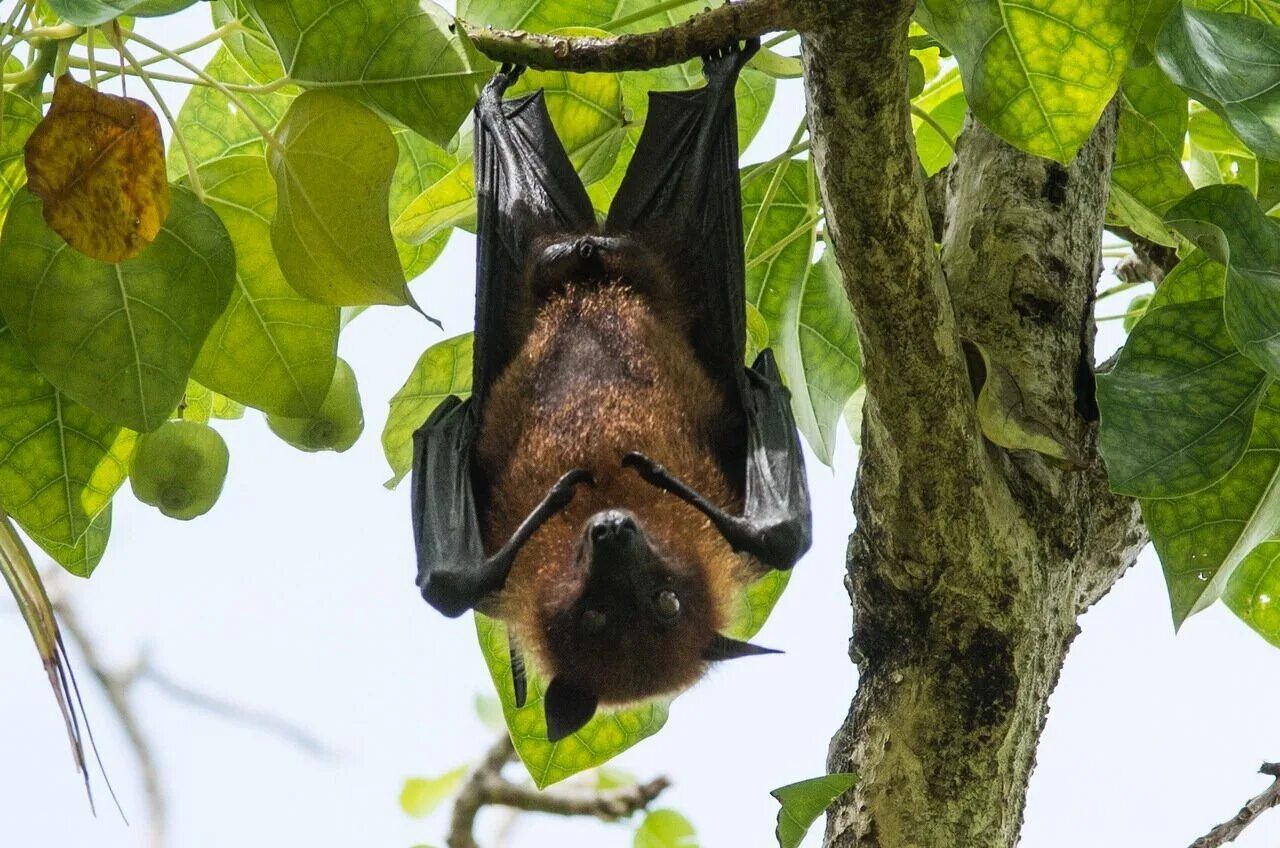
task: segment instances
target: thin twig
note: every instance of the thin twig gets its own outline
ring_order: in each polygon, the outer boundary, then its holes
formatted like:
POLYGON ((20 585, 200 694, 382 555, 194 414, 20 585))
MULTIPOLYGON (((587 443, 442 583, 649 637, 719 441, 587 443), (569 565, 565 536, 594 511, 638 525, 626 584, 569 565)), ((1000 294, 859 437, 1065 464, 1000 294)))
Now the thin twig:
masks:
POLYGON ((479 26, 460 20, 456 22, 479 50, 493 60, 545 70, 561 70, 579 72, 609 72, 646 69, 669 66, 712 53, 731 43, 777 31, 799 28, 798 4, 786 0, 743 0, 710 8, 679 24, 650 32, 606 37, 575 37, 537 34, 479 26))
POLYGON ((473 833, 476 816, 484 806, 495 805, 521 811, 547 813, 556 815, 593 817, 608 821, 624 818, 647 807, 669 786, 668 778, 660 777, 646 783, 605 790, 564 789, 541 792, 531 787, 513 783, 502 776, 503 767, 514 758, 515 752, 509 737, 504 732, 500 739, 490 748, 468 776, 454 803, 453 815, 447 842, 448 848, 478 848, 473 833))
POLYGON ((1190 848, 1217 848, 1233 841, 1262 813, 1280 804, 1280 763, 1263 763, 1258 772, 1273 778, 1271 785, 1259 795, 1249 800, 1233 818, 1217 826, 1191 844, 1190 848))

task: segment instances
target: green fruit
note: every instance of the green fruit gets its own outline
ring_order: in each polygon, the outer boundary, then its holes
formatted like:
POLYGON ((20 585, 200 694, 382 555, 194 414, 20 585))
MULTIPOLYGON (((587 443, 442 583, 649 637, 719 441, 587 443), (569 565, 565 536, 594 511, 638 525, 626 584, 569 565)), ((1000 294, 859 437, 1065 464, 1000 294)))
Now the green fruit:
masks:
POLYGON ((1143 316, 1152 299, 1152 294, 1141 294, 1136 296, 1131 300, 1122 323, 1125 331, 1129 333, 1143 316))
POLYGON ((229 463, 228 449, 221 436, 206 424, 192 421, 170 420, 156 429, 139 437, 133 457, 130 479, 134 494, 140 501, 156 507, 168 517, 188 520, 204 514, 216 503, 223 487, 229 463))
POLYGON ((356 378, 350 366, 339 358, 332 383, 316 415, 309 418, 292 418, 268 415, 267 422, 271 430, 284 441, 301 450, 311 452, 328 450, 343 452, 352 446, 363 431, 364 421, 356 378))

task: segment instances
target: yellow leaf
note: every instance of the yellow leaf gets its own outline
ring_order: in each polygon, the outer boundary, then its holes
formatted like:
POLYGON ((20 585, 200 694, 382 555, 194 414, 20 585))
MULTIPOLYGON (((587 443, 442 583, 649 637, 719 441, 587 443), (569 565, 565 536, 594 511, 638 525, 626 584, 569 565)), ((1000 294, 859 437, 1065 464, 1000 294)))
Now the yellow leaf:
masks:
POLYGON ((32 133, 24 147, 29 189, 43 200, 44 220, 75 249, 94 259, 115 264, 138 255, 155 239, 171 208, 160 125, 154 112, 142 101, 97 92, 65 75, 58 79, 49 112, 32 133))

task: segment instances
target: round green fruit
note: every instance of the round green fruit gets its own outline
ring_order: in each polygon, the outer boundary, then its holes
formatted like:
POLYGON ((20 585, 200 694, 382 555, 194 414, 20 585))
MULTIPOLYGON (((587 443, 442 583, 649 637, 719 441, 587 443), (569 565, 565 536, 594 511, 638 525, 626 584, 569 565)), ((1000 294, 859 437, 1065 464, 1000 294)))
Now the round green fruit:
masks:
POLYGON ((267 422, 271 430, 284 441, 301 450, 311 452, 328 450, 342 452, 351 447, 362 433, 364 422, 357 382, 353 370, 344 360, 338 359, 334 377, 327 394, 315 416, 308 418, 292 418, 268 415, 267 422))
POLYGON ((188 520, 204 514, 217 502, 227 474, 229 455, 227 447, 221 436, 207 424, 191 421, 174 420, 165 423, 155 430, 139 437, 133 457, 130 479, 134 494, 140 501, 156 507, 166 516, 177 519, 188 520))

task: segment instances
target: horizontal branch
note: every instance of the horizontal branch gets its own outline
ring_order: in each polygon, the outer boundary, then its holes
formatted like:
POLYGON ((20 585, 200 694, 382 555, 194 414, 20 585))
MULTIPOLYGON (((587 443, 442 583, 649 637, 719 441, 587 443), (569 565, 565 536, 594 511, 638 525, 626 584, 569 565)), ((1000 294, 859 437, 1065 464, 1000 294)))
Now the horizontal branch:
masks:
POLYGON ((516 755, 510 738, 505 734, 490 748, 468 777, 455 802, 447 843, 450 848, 477 848, 473 832, 476 815, 485 806, 494 805, 520 811, 537 812, 566 816, 587 816, 609 821, 624 818, 644 809, 670 785, 664 776, 642 784, 634 784, 609 790, 581 790, 565 789, 542 791, 513 783, 502 776, 502 768, 516 755))
POLYGON ((732 43, 776 31, 798 28, 799 20, 795 3, 784 0, 745 0, 708 9, 679 24, 650 32, 602 37, 575 37, 539 34, 480 26, 459 19, 457 23, 481 53, 496 61, 543 70, 559 70, 577 72, 608 72, 649 69, 674 65, 715 52, 732 43))
POLYGON ((1262 813, 1280 804, 1280 763, 1264 763, 1258 771, 1273 778, 1272 784, 1259 795, 1249 800, 1233 818, 1215 827, 1209 832, 1192 843, 1191 848, 1217 848, 1233 841, 1262 813))

